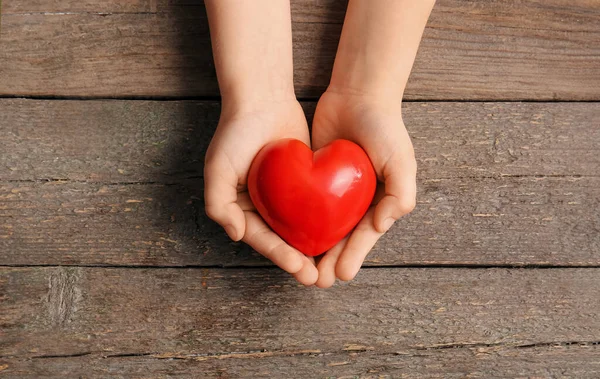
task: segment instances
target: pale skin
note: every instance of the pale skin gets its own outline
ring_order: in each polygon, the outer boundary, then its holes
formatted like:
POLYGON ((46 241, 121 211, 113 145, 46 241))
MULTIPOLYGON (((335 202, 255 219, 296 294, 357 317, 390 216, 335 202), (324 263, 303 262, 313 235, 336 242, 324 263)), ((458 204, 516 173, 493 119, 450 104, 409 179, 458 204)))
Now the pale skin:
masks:
POLYGON ((413 210, 416 202, 416 163, 411 141, 403 122, 401 108, 403 95, 425 25, 435 0, 350 0, 329 87, 318 102, 313 124, 312 148, 317 149, 336 139, 343 138, 356 142, 365 150, 372 162, 380 182, 373 205, 351 234, 315 262, 287 244, 268 227, 256 212, 248 196, 246 188, 248 170, 254 156, 267 143, 283 138, 295 138, 311 145, 306 118, 294 95, 290 7, 289 0, 206 0, 217 73, 222 97, 222 109, 220 121, 206 156, 205 173, 205 200, 207 214, 224 228, 231 239, 242 240, 296 278, 300 283, 324 288, 332 286, 336 279, 351 280, 358 272, 365 258, 376 242, 399 218, 413 210))

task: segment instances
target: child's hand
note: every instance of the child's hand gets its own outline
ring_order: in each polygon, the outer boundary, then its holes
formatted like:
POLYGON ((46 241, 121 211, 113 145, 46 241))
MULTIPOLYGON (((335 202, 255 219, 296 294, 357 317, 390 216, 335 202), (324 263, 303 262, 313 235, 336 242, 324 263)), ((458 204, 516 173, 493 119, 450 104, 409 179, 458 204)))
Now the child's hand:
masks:
POLYGON ((222 226, 233 240, 242 240, 286 271, 294 275, 297 280, 306 285, 313 285, 319 276, 313 261, 287 244, 269 228, 255 211, 246 189, 248 169, 259 150, 268 143, 283 138, 295 138, 309 143, 308 127, 303 111, 294 95, 290 1, 255 0, 251 1, 227 0, 205 0, 210 27, 216 69, 222 100, 222 110, 219 125, 207 152, 205 166, 205 203, 207 215, 222 226))
POLYGON ((426 22, 435 0, 385 0, 371 2, 358 0, 350 0, 347 10, 329 87, 318 103, 313 124, 313 147, 318 148, 337 138, 349 139, 363 147, 371 160, 381 183, 375 196, 374 204, 348 238, 327 252, 318 265, 319 277, 316 286, 327 287, 333 285, 336 277, 346 281, 354 278, 366 256, 377 240, 387 231, 394 221, 414 208, 416 193, 416 166, 412 144, 403 123, 401 113, 401 103, 406 85, 426 22))
POLYGON ((313 148, 317 149, 336 139, 347 139, 357 143, 365 150, 372 162, 380 183, 372 206, 351 235, 326 253, 318 264, 319 278, 316 285, 320 287, 330 287, 337 277, 342 280, 351 280, 358 272, 365 258, 375 243, 391 226, 396 219, 412 211, 415 206, 416 196, 416 165, 412 144, 402 120, 401 111, 401 102, 394 98, 365 95, 337 93, 329 90, 320 99, 314 117, 312 136, 313 148))
POLYGON ((347 241, 343 241, 327 253, 316 268, 313 261, 288 245, 270 230, 254 210, 245 189, 249 167, 254 157, 264 145, 277 139, 291 137, 308 143, 307 125, 302 110, 294 97, 290 1, 257 0, 250 2, 231 0, 205 0, 210 27, 212 44, 223 107, 220 123, 207 153, 205 169, 205 200, 208 215, 224 227, 232 240, 242 239, 283 269, 291 273, 302 283, 327 287, 333 284, 336 274, 340 279, 349 280, 356 275, 365 257, 378 238, 389 228, 395 219, 412 210, 415 203, 415 178, 416 168, 411 143, 402 122, 400 104, 426 21, 435 0, 390 0, 373 2, 350 0, 329 88, 319 102, 314 120, 313 147, 318 148, 337 138, 345 138, 356 142, 366 150, 380 179, 386 183, 381 196, 376 195, 376 206, 371 208, 347 241))
POLYGON ((224 108, 217 130, 207 152, 204 174, 205 180, 205 202, 207 215, 224 227, 228 235, 235 241, 242 240, 283 269, 292 274, 301 284, 312 285, 317 279, 318 273, 313 261, 287 244, 267 226, 255 210, 247 192, 247 176, 252 161, 261 148, 269 142, 284 138, 295 138, 309 144, 309 135, 306 119, 300 104, 292 98, 279 101, 271 101, 224 108))

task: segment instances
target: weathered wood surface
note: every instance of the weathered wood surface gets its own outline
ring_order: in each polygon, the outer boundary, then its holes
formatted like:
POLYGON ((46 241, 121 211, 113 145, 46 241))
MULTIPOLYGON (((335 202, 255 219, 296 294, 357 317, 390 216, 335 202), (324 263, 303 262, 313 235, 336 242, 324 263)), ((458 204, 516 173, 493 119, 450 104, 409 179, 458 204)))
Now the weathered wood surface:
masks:
MULTIPOLYGON (((53 179, 117 183, 150 182, 169 183, 179 179, 202 176, 204 155, 218 121, 219 105, 215 102, 171 101, 47 101, 0 98, 0 181, 53 179)), ((428 179, 467 177, 536 176, 600 176, 600 103, 485 103, 433 102, 429 103, 404 103, 403 116, 415 145, 420 177, 428 179)), ((315 104, 307 101, 304 105, 310 119, 315 104)))
POLYGON ((365 379, 426 378, 560 378, 597 379, 599 375, 600 348, 594 344, 573 345, 559 345, 506 348, 482 347, 470 346, 437 350, 418 351, 408 354, 402 351, 385 354, 378 354, 370 351, 324 352, 320 350, 271 352, 256 352, 207 356, 168 356, 154 355, 115 357, 92 355, 65 357, 5 360, 5 377, 36 378, 133 378, 137 379, 158 378, 278 378, 313 379, 318 378, 365 379))
MULTIPOLYGON (((92 0, 82 0, 78 1, 68 0, 51 1, 39 0, 27 0, 16 2, 8 2, 3 5, 3 15, 42 13, 52 14, 61 13, 82 13, 103 14, 126 13, 170 13, 177 7, 204 7, 204 0, 134 0, 122 1, 110 0, 99 2, 92 0)), ((343 18, 346 7, 347 0, 290 0, 294 21, 303 22, 335 22, 340 23, 343 18), (323 19, 328 17, 332 19, 323 19)))
MULTIPOLYGON (((133 184, 129 185, 67 182, 30 182, 0 183, 0 263, 14 265, 52 264, 186 266, 192 265, 209 266, 265 265, 271 263, 254 254, 245 244, 229 242, 222 230, 205 216, 203 206, 202 180, 192 180, 170 185, 156 184, 133 184)), ((425 265, 448 264, 489 265, 556 265, 599 266, 600 259, 600 177, 580 178, 477 178, 420 180, 417 210, 395 224, 367 258, 368 265, 425 265)))
MULTIPOLYGON (((232 242, 204 215, 202 196, 202 159, 218 119, 218 103, 207 101, 41 101, 0 98, 0 378, 123 377, 292 378, 501 377, 600 377, 600 166, 600 103, 405 103, 404 117, 414 141, 419 165, 419 202, 416 212, 398 222, 367 258, 366 265, 595 266, 590 268, 500 269, 370 267, 362 270, 355 281, 324 291, 299 286, 286 274, 274 268, 214 268, 210 267, 272 265, 242 244, 232 242)), ((195 0, 57 1, 4 1, 0 37, 0 96, 169 97, 218 95, 203 4, 195 0)), ((600 8, 596 0, 496 1, 437 0, 406 94, 407 99, 474 100, 600 100, 600 8)), ((309 99, 318 96, 327 85, 345 9, 345 0, 292 0, 296 93, 309 99)), ((309 118, 315 104, 306 102, 309 118)))
MULTIPOLYGON (((68 0, 48 2, 30 0, 5 2, 2 23, 0 59, 0 95, 41 96, 92 96, 109 97, 142 96, 213 96, 218 95, 205 12, 201 2, 157 0, 123 2, 114 0, 102 2, 68 0)), ((491 99, 600 100, 600 9, 596 0, 509 1, 482 2, 461 0, 440 0, 433 11, 406 93, 407 99, 491 99)), ((327 85, 343 19, 345 2, 337 0, 317 1, 293 0, 295 79, 297 94, 306 97, 317 97, 327 85)))
MULTIPOLYGON (((242 244, 230 243, 221 230, 203 215, 202 159, 218 118, 218 104, 207 102, 87 101, 42 101, 1 99, 0 130, 0 262, 13 265, 44 264, 211 266, 263 265, 268 263, 242 244)), ((496 265, 571 265, 594 266, 600 264, 600 156, 597 152, 600 145, 600 103, 406 103, 405 118, 415 142, 420 169, 418 210, 398 223, 378 245, 366 262, 372 265, 453 264, 496 265)), ((310 114, 315 104, 305 103, 310 114)))
POLYGON ((165 377, 169 375, 184 375, 188 377, 288 377, 308 378, 349 375, 365 377, 398 377, 402 374, 444 377, 540 376, 597 377, 600 373, 600 274, 597 269, 371 269, 363 270, 354 282, 325 291, 298 287, 291 279, 275 270, 40 268, 2 268, 0 272, 0 372, 10 377, 68 377, 117 374, 126 377, 165 377))

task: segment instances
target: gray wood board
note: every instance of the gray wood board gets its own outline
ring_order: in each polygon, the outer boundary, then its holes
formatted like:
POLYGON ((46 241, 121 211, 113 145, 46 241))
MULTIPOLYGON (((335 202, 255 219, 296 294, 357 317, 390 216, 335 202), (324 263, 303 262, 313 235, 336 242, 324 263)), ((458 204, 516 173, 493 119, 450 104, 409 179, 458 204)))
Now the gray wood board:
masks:
MULTIPOLYGON (((149 182, 168 183, 178 179, 202 176, 204 155, 218 121, 220 109, 217 102, 173 101, 75 101, 0 99, 0 181, 53 179, 118 183, 149 182)), ((414 143, 421 178, 432 179, 465 177, 538 176, 600 176, 600 103, 512 103, 410 102, 403 105, 403 117, 414 143)), ((310 120, 315 106, 314 102, 304 102, 304 106, 310 120)))
POLYGON ((261 377, 290 376, 307 378, 352 375, 363 377, 396 377, 402 374, 441 377, 539 376, 544 377, 597 377, 600 372, 600 277, 598 269, 370 269, 362 270, 354 282, 324 290, 300 287, 285 275, 272 269, 123 269, 46 267, 42 268, 0 268, 0 373, 11 377, 39 377, 124 375, 128 377, 165 377, 169 375, 219 377, 261 377))
MULTIPOLYGON (((78 265, 227 266, 271 264, 242 244, 229 241, 223 231, 204 215, 201 180, 191 180, 175 184, 110 184, 66 182, 17 182, 0 184, 0 263, 14 265, 45 264, 78 265)), ((600 177, 569 178, 553 177, 488 178, 471 178, 420 180, 417 210, 397 222, 375 247, 365 262, 369 265, 555 265, 598 266, 600 262, 600 177)))
MULTIPOLYGON (((201 2, 163 0, 126 2, 113 0, 101 2, 66 0, 47 2, 31 1, 5 2, 2 23, 0 59, 0 95, 121 97, 140 96, 218 96, 205 11, 201 2)), ((432 12, 406 93, 406 99, 441 100, 471 99, 500 100, 532 99, 539 100, 600 100, 600 46, 596 43, 600 38, 600 10, 596 1, 584 0, 523 1, 517 4, 511 0, 480 2, 461 0, 439 0, 432 12)), ((345 1, 331 0, 324 1, 298 0, 292 2, 295 75, 296 92, 303 97, 318 97, 328 84, 344 15, 345 1)))
MULTIPOLYGON (((1 99, 0 130, 0 262, 7 264, 54 264, 212 266, 260 265, 269 264, 243 245, 229 242, 222 231, 203 215, 202 158, 219 116, 217 102, 91 101, 50 101, 1 99)), ((415 144, 419 166, 418 210, 398 223, 376 247, 366 262, 371 265, 456 264, 498 265, 597 265, 600 261, 599 179, 600 103, 452 103, 405 103, 405 118, 415 144)), ((309 118, 315 103, 305 103, 309 118)))

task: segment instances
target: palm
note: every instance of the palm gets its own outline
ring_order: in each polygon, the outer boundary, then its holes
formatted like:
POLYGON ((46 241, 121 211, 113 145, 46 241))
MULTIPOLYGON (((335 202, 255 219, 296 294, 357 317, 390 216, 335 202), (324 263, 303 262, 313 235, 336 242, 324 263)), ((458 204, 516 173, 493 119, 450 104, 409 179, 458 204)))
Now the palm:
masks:
POLYGON ((306 120, 300 106, 296 101, 286 103, 276 104, 266 109, 242 113, 224 117, 220 120, 219 125, 207 152, 206 161, 223 160, 223 164, 228 166, 234 172, 240 187, 245 187, 250 164, 260 149, 268 143, 283 138, 296 138, 308 143, 308 134, 306 120))
POLYGON ((309 144, 309 137, 307 123, 302 109, 297 100, 260 106, 255 110, 222 115, 219 125, 206 154, 205 175, 205 201, 207 214, 224 227, 231 238, 235 240, 242 240, 250 245, 257 251, 285 270, 293 274, 303 284, 313 284, 317 275, 313 260, 309 259, 288 245, 272 231, 268 227, 256 212, 247 193, 247 177, 252 161, 262 147, 273 141, 284 138, 295 138, 309 144))
POLYGON ((319 285, 325 287, 330 286, 337 277, 344 280, 350 280, 356 274, 366 256, 376 241, 391 225, 391 221, 413 210, 416 189, 415 180, 416 169, 412 144, 402 121, 400 104, 392 101, 384 101, 363 96, 347 95, 326 92, 321 98, 314 116, 312 138, 313 148, 317 149, 336 139, 347 139, 357 143, 363 148, 371 160, 379 181, 378 190, 372 206, 351 235, 329 251, 319 263, 319 285))

